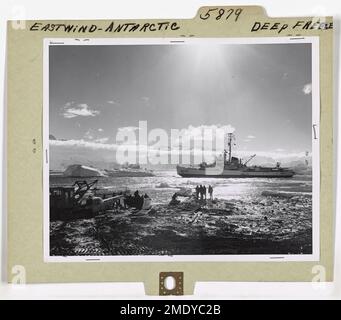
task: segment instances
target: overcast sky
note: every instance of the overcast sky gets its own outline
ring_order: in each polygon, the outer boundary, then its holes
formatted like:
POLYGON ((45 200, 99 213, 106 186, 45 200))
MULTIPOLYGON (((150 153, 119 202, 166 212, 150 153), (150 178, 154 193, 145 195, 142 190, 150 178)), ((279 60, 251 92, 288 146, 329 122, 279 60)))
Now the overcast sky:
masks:
POLYGON ((311 44, 292 44, 224 45, 220 44, 194 45, 128 45, 86 46, 50 46, 50 131, 57 139, 82 140, 98 143, 113 144, 118 130, 124 127, 137 127, 140 120, 148 120, 148 128, 179 129, 205 125, 224 126, 229 125, 235 128, 237 149, 267 152, 302 152, 311 150, 311 122, 312 112, 311 81, 311 44))

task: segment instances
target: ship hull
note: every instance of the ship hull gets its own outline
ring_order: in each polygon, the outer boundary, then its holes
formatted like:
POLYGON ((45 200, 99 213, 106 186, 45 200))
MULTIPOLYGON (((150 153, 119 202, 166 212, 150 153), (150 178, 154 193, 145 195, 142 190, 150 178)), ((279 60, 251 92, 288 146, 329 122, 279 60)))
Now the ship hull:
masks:
POLYGON ((291 170, 268 170, 264 171, 260 170, 256 171, 246 170, 223 170, 222 172, 216 173, 212 170, 199 169, 195 168, 177 167, 177 172, 181 177, 202 178, 291 178, 295 173, 291 170))

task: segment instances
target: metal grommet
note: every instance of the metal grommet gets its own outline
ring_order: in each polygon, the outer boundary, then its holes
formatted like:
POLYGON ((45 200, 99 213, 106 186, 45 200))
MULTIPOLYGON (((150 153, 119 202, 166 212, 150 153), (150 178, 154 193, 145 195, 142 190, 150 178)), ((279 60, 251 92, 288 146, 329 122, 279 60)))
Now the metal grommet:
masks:
POLYGON ((183 287, 184 289, 183 281, 184 277, 183 272, 160 272, 159 277, 159 295, 163 296, 170 295, 183 295, 183 287), (171 276, 174 280, 174 287, 172 288, 167 288, 166 285, 166 279, 171 276))

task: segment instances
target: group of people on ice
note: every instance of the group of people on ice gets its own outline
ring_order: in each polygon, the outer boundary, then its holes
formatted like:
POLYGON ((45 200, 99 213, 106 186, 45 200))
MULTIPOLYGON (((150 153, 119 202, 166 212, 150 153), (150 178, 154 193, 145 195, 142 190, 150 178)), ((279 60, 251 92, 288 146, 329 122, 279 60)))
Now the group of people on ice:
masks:
POLYGON ((195 189, 196 194, 196 198, 198 199, 200 198, 201 200, 205 199, 206 201, 207 197, 207 191, 209 194, 210 200, 213 200, 213 188, 210 184, 207 189, 205 185, 197 185, 195 189))

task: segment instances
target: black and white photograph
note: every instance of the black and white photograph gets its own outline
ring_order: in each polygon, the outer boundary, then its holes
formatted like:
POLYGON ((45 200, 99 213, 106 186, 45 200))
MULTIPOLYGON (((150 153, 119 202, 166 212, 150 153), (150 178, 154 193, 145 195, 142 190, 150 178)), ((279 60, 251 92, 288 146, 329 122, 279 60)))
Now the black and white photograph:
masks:
POLYGON ((265 260, 273 258, 299 260, 318 258, 319 173, 318 128, 319 121, 318 46, 314 38, 291 39, 283 38, 204 39, 93 39, 86 41, 70 39, 46 39, 44 47, 44 166, 45 200, 44 204, 45 252, 49 262, 72 258, 124 259, 233 260, 265 260))

